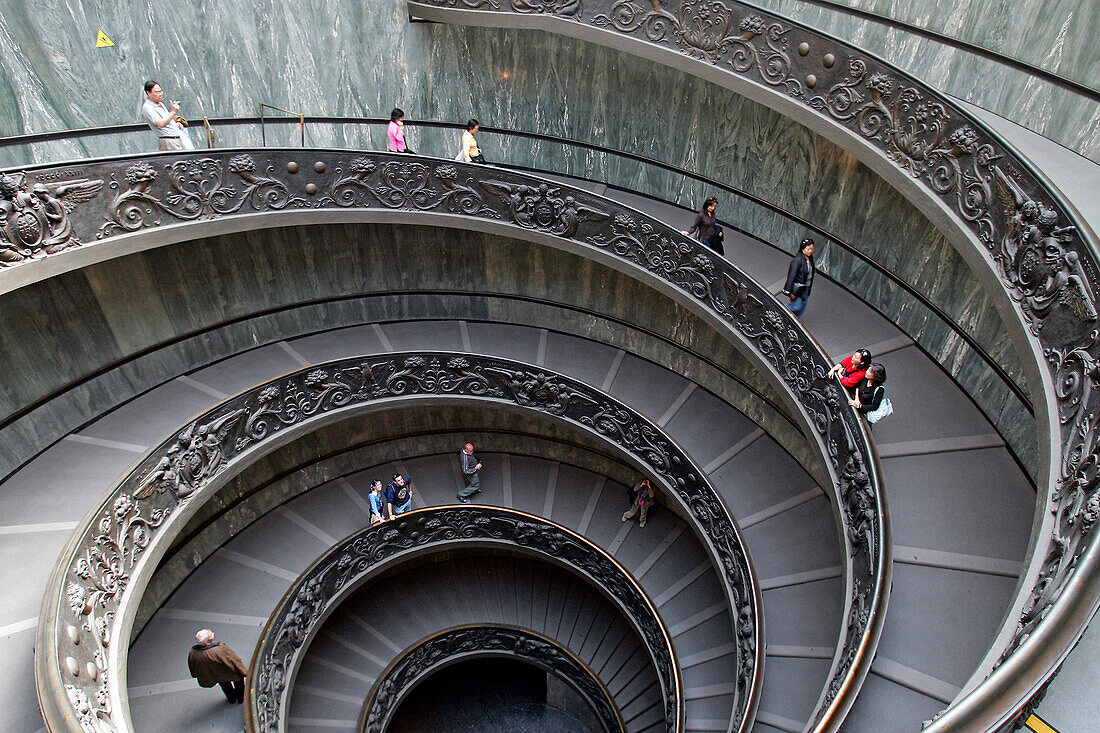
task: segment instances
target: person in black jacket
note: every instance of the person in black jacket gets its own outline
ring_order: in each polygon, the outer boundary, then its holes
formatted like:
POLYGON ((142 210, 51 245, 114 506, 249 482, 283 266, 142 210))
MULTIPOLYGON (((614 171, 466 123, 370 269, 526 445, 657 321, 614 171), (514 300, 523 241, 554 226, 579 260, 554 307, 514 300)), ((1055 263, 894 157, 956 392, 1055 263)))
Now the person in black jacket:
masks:
POLYGON ((787 279, 782 293, 790 298, 788 307, 796 316, 801 317, 805 310, 811 291, 816 268, 814 262, 813 255, 815 244, 812 239, 807 238, 801 241, 798 252, 789 264, 787 279))
POLYGON ((878 409, 885 394, 883 386, 886 380, 886 369, 881 363, 873 363, 867 370, 864 380, 860 384, 854 397, 849 400, 849 404, 854 407, 863 415, 878 409))

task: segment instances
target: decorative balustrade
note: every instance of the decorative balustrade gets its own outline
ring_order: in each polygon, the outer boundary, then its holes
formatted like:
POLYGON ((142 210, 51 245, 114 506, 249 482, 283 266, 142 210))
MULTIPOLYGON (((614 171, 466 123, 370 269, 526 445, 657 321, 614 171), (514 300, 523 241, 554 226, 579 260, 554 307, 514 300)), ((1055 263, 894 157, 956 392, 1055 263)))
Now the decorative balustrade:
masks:
MULTIPOLYGON (((748 3, 731 0, 676 0, 652 3, 633 0, 407 0, 412 14, 425 19, 480 25, 540 28, 602 43, 677 66, 766 103, 837 142, 885 177, 940 226, 964 256, 995 276, 1020 320, 1019 337, 1030 341, 1041 384, 1031 385, 1042 437, 1051 441, 1039 451, 1051 455, 1038 531, 1015 610, 1019 622, 991 652, 989 679, 959 699, 930 728, 934 730, 992 730, 1008 721, 1049 678, 1081 634, 1100 600, 1100 542, 1094 529, 1100 516, 1100 482, 1093 467, 1100 437, 1100 329, 1096 328, 1100 246, 1095 233, 1034 166, 962 107, 915 78, 853 46, 748 3)), ((855 695, 852 688, 845 700, 834 700, 835 683, 817 706, 814 729, 836 729, 855 695)))
MULTIPOLYGON (((298 578, 269 617, 250 668, 246 729, 261 733, 277 733, 286 729, 288 701, 299 664, 323 622, 347 596, 380 572, 407 557, 460 548, 464 545, 501 547, 527 553, 568 568, 610 597, 644 642, 664 694, 666 730, 681 731, 682 692, 671 637, 650 600, 626 570, 598 546, 560 525, 530 514, 502 508, 453 506, 412 511, 394 520, 363 529, 331 547, 298 578)), ((501 653, 531 660, 568 680, 588 700, 608 731, 626 730, 613 699, 598 678, 580 660, 554 642, 526 629, 474 626, 440 631, 402 654, 379 675, 364 704, 359 729, 373 733, 383 732, 400 702, 418 680, 459 657, 501 653)))
POLYGON ((359 733, 382 733, 400 704, 403 696, 419 682, 435 671, 457 660, 498 656, 519 659, 541 667, 569 684, 589 705, 606 733, 627 730, 612 696, 598 676, 571 652, 550 638, 526 629, 502 625, 480 625, 451 628, 434 635, 408 649, 380 675, 364 703, 358 727, 359 733))
MULTIPOLYGON (((587 192, 511 171, 408 155, 290 149, 155 155, 32 169, 4 179, 3 196, 18 213, 8 219, 9 252, 22 264, 5 275, 33 269, 35 258, 51 257, 56 271, 70 250, 94 255, 93 247, 157 246, 219 231, 337 220, 400 221, 484 229, 519 236, 593 256, 651 283, 698 312, 730 337, 768 376, 795 399, 808 434, 818 442, 835 483, 827 487, 843 528, 846 613, 825 697, 851 696, 869 669, 888 594, 889 546, 880 471, 864 425, 848 405, 837 384, 825 376, 831 363, 785 307, 739 269, 673 229, 633 209, 587 192)), ((66 685, 72 697, 68 703, 44 706, 51 725, 74 710, 86 710, 81 720, 101 720, 112 730, 124 703, 118 688, 96 685, 101 674, 119 675, 118 661, 126 650, 110 649, 108 639, 128 637, 105 627, 126 617, 117 610, 128 581, 119 578, 117 567, 133 568, 148 563, 162 524, 172 524, 189 501, 230 458, 222 438, 242 431, 242 420, 271 428, 274 417, 259 405, 248 419, 227 413, 193 426, 146 460, 105 503, 97 519, 79 529, 51 586, 56 617, 46 614, 38 648, 59 650, 37 666, 40 686, 66 685), (175 467, 174 461, 197 450, 209 452, 212 465, 175 467), (59 635, 53 625, 72 613, 77 624, 59 635), (176 482, 170 488, 149 489, 139 481, 176 482), (68 610, 60 597, 64 587, 74 593, 68 610)), ((677 491, 716 554, 735 612, 758 631, 761 610, 748 577, 741 542, 723 504, 686 456, 678 456, 659 475, 677 491)), ((647 444, 661 434, 652 426, 631 434, 618 421, 642 420, 622 406, 587 416, 591 427, 640 442, 641 455, 664 459, 671 449, 647 444)), ((750 725, 758 698, 762 652, 745 637, 735 730, 750 725)), ((536 380, 513 395, 516 401, 549 400, 564 411, 574 405, 536 380)), ((317 385, 307 383, 295 393, 308 403, 317 385)))
MULTIPOLYGON (((220 403, 152 450, 115 487, 74 534, 51 581, 43 620, 39 627, 36 675, 43 711, 51 730, 111 731, 131 729, 125 693, 125 648, 112 641, 129 639, 133 616, 150 576, 177 533, 202 503, 247 464, 315 426, 384 401, 397 408, 407 400, 487 400, 500 407, 540 415, 598 438, 654 480, 690 516, 725 585, 737 646, 737 674, 731 730, 745 730, 751 725, 762 672, 762 616, 759 591, 738 530, 716 492, 693 461, 655 426, 626 406, 591 387, 543 369, 493 357, 421 352, 341 360, 295 372, 220 403)), ((562 535, 556 539, 534 519, 507 523, 461 506, 441 515, 418 513, 404 523, 392 522, 364 531, 377 545, 356 547, 370 555, 350 555, 353 569, 430 538, 447 541, 466 536, 492 537, 548 552, 564 562, 581 552, 583 540, 562 535)), ((683 717, 679 672, 670 654, 653 658, 664 696, 667 727, 671 731, 682 729, 683 717)), ((290 644, 291 653, 305 640, 301 633, 273 629, 264 643, 290 644)), ((639 632, 651 647, 672 648, 665 631, 640 625, 639 632)), ((261 667, 268 702, 289 678, 261 667)), ((604 589, 625 600, 632 593, 626 580, 611 578, 604 589)), ((590 556, 573 564, 593 578, 605 578, 590 556)), ((290 611, 296 620, 312 614, 305 600, 290 611)), ((327 574, 308 586, 313 595, 333 579, 327 574)), ((641 614, 637 596, 628 607, 641 614)), ((270 731, 266 716, 256 724, 270 731)))

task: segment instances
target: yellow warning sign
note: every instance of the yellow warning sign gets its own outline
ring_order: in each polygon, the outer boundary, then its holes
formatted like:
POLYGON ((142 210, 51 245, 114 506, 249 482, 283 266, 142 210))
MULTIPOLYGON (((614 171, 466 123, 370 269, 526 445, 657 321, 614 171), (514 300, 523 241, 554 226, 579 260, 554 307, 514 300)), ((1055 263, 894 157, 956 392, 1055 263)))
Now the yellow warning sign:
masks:
POLYGON ((96 48, 104 47, 115 46, 115 43, 108 37, 106 35, 103 30, 99 30, 97 35, 96 42, 96 48))

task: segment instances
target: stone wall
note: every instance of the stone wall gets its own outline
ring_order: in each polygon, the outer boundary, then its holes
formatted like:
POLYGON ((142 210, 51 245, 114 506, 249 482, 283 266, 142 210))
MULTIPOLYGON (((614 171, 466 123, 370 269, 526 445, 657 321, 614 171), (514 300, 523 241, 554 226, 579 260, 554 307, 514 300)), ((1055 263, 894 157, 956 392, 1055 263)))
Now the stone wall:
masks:
MULTIPOLYGON (((1100 107, 1095 100, 996 61, 909 32, 799 0, 754 0, 757 4, 853 43, 887 60, 941 90, 989 110, 1067 146, 1094 161, 1100 162, 1100 107)), ((1095 40, 1100 31, 1100 4, 1090 0, 960 0, 949 2, 928 0, 838 0, 843 4, 928 29, 1030 64, 1095 89, 1100 89, 1100 57, 1095 40)))

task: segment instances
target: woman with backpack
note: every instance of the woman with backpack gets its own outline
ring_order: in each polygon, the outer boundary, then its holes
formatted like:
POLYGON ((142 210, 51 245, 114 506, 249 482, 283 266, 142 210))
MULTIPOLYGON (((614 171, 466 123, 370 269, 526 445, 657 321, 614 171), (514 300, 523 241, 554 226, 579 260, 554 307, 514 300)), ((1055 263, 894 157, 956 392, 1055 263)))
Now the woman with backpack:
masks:
POLYGON ((871 424, 875 423, 893 412, 893 408, 885 393, 884 384, 886 380, 886 369, 881 363, 872 363, 867 370, 864 381, 857 388, 855 396, 849 400, 849 404, 866 417, 871 424))

